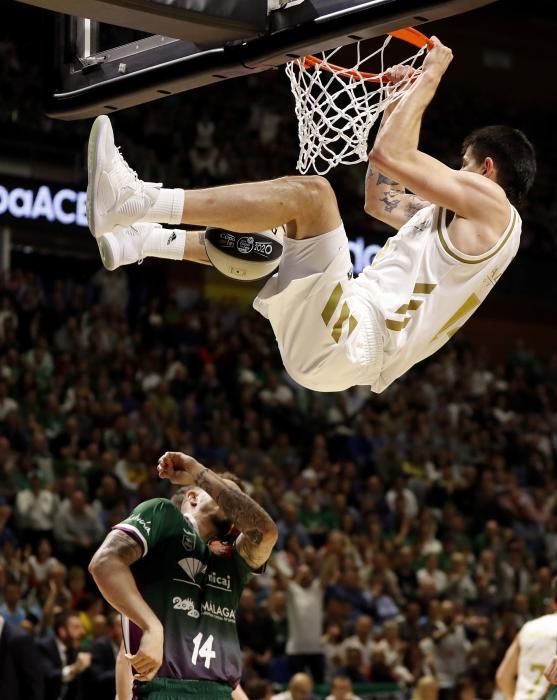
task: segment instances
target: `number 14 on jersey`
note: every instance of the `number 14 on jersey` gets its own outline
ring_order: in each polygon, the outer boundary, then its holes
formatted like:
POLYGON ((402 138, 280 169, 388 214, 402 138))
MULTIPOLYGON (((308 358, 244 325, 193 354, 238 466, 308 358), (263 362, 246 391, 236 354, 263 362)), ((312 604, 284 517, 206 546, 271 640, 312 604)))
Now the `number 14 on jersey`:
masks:
POLYGON ((192 655, 192 662, 195 666, 197 664, 198 658, 204 660, 204 665, 206 669, 210 668, 211 660, 216 657, 216 653, 213 649, 213 635, 209 635, 203 644, 203 635, 200 631, 193 640, 194 647, 192 655))

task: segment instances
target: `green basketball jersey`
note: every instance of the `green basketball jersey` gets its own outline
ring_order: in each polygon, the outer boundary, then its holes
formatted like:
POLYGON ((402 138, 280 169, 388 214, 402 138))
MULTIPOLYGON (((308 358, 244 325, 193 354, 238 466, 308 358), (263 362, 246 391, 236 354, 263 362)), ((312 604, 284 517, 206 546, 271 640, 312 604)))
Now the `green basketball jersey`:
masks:
MULTIPOLYGON (((141 503, 132 511, 131 515, 116 527, 134 538, 142 546, 143 556, 131 569, 141 594, 160 620, 164 628, 164 659, 157 677, 189 680, 209 680, 235 686, 241 675, 241 655, 237 634, 235 617, 241 592, 253 572, 233 547, 211 550, 199 535, 196 528, 169 500, 158 498, 141 503)), ((128 652, 135 653, 139 645, 141 630, 129 620, 124 620, 124 639, 128 652)))

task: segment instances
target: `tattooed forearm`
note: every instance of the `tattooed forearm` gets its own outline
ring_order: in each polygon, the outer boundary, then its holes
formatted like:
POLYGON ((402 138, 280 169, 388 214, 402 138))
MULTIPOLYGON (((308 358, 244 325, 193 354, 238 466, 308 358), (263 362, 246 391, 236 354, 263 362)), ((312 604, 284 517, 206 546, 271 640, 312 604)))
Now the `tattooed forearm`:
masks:
POLYGON ((399 183, 392 179, 380 173, 379 174, 377 180, 377 185, 385 185, 383 184, 394 186, 400 186, 400 183, 399 183))
POLYGON ((225 480, 206 468, 202 468, 195 480, 196 484, 210 495, 219 505, 225 514, 241 532, 236 542, 236 548, 241 557, 251 566, 256 569, 264 565, 270 555, 277 538, 277 529, 274 522, 261 506, 235 486, 230 486, 225 480))
POLYGON ((253 544, 257 545, 261 543, 264 534, 270 527, 274 527, 274 523, 270 517, 260 505, 236 487, 228 485, 226 481, 205 467, 196 479, 196 484, 212 496, 226 515, 234 524, 253 544))
POLYGON ((393 210, 397 208, 400 203, 400 193, 395 191, 388 191, 384 193, 384 196, 379 200, 384 203, 384 210, 388 213, 392 213, 393 210))

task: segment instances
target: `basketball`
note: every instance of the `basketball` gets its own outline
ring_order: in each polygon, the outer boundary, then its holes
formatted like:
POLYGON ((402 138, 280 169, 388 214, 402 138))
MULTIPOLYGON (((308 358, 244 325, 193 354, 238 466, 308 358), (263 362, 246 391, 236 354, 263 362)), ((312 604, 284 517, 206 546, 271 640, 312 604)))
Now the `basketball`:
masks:
POLYGON ((283 251, 282 241, 285 231, 284 226, 258 233, 236 233, 220 228, 207 228, 205 236, 205 243, 207 255, 216 269, 226 276, 239 281, 251 281, 263 278, 272 273, 278 266, 283 251))

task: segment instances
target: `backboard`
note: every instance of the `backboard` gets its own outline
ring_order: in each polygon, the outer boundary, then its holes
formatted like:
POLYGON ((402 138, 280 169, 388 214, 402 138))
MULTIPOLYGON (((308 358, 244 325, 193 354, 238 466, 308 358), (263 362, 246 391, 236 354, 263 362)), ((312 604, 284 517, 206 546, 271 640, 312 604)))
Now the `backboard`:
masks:
POLYGON ((278 67, 297 57, 385 34, 401 27, 414 26, 462 13, 489 4, 495 0, 242 0, 90 0, 77 4, 71 0, 20 0, 55 12, 45 110, 49 116, 68 120, 94 117, 213 83, 278 67), (71 16, 77 7, 86 8, 88 18, 71 16))

